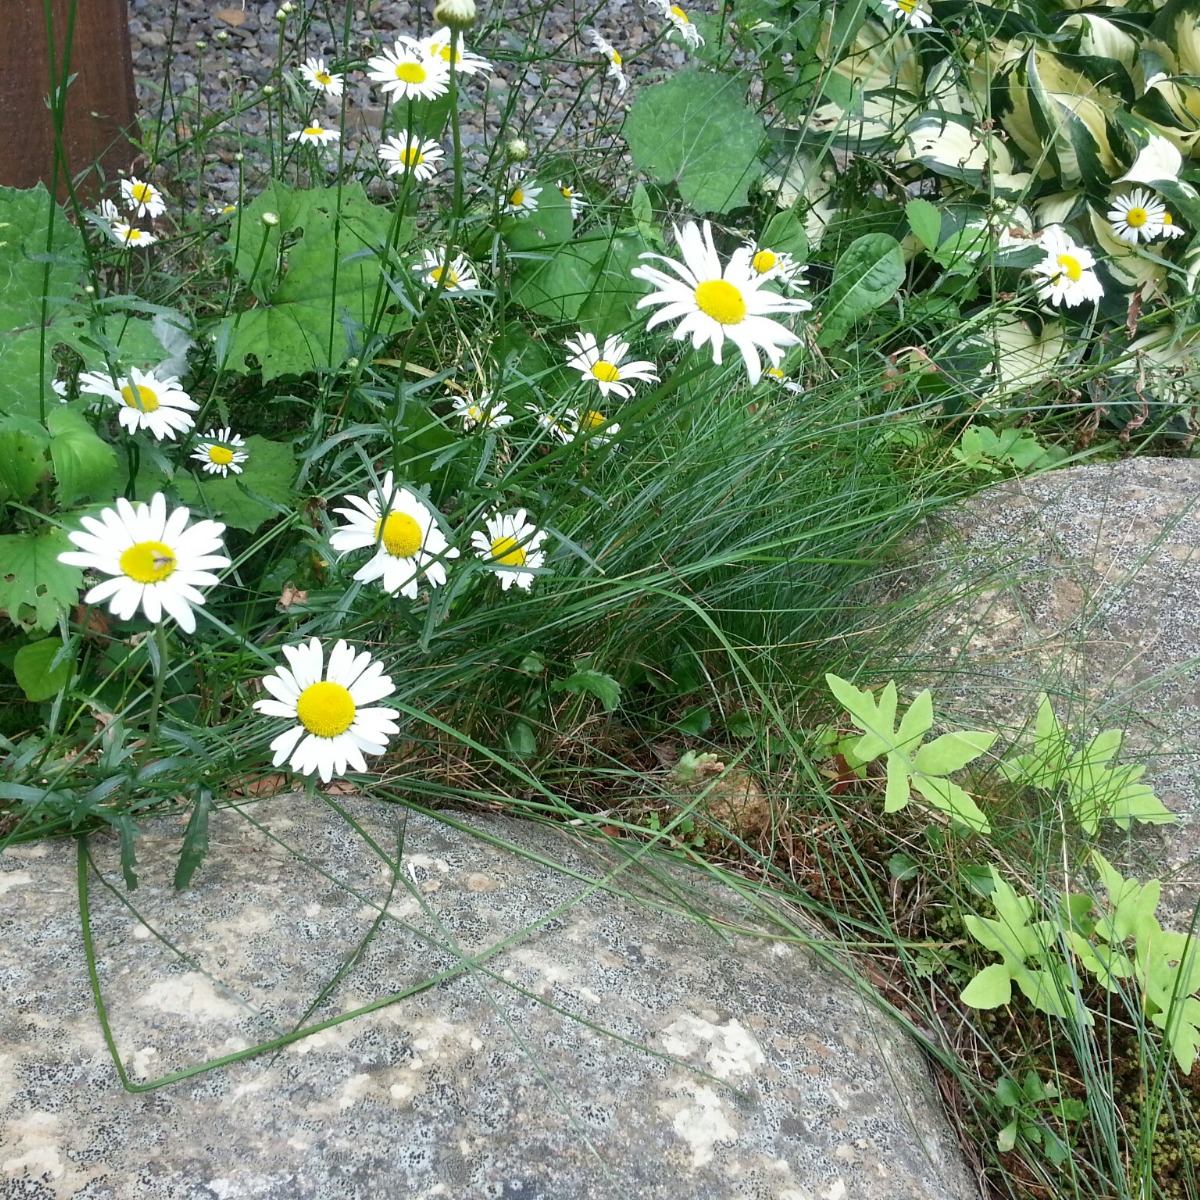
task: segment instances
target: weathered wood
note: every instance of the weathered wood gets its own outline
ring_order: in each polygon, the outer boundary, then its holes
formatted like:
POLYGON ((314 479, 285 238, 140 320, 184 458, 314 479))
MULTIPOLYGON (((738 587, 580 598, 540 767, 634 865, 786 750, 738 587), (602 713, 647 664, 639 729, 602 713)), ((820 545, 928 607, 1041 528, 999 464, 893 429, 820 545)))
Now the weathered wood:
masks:
MULTIPOLYGON (((133 129, 136 113, 127 0, 50 0, 58 78, 76 76, 67 90, 64 139, 68 168, 73 178, 87 172, 77 185, 85 197, 94 198, 102 178, 93 168, 98 164, 107 178, 130 166, 135 152, 125 134, 133 129), (69 63, 64 63, 64 50, 73 8, 74 20, 69 63)), ((47 99, 51 87, 45 0, 0 0, 0 26, 3 30, 5 67, 0 72, 0 184, 27 188, 42 180, 50 187, 54 160, 54 127, 47 99)), ((66 181, 60 165, 58 196, 66 196, 66 181)))

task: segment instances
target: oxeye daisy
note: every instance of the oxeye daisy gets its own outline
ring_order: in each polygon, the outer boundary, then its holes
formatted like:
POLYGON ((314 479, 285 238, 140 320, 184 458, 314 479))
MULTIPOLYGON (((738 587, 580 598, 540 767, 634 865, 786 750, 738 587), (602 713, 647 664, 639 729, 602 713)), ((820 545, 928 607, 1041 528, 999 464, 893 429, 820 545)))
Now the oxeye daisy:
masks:
POLYGON ((649 0, 650 6, 657 10, 663 18, 673 26, 672 32, 678 32, 691 49, 696 49, 705 43, 696 26, 692 23, 685 10, 677 4, 672 4, 665 0, 649 0))
POLYGON ((561 180, 556 182, 556 187, 560 193, 568 202, 572 219, 578 219, 588 204, 585 198, 575 189, 566 184, 565 186, 561 180))
POLYGON ((324 59, 319 57, 310 57, 300 66, 300 73, 309 87, 315 91, 339 98, 343 94, 344 82, 344 75, 334 74, 327 69, 324 59))
POLYGON ((335 509, 348 523, 331 534, 330 544, 339 554, 370 547, 376 548, 373 557, 354 574, 354 579, 365 583, 381 578, 383 590, 392 595, 400 594, 415 599, 421 574, 432 588, 446 583, 447 575, 441 559, 458 557, 459 551, 450 545, 438 526, 434 513, 414 492, 393 483, 393 473, 389 470, 378 488, 364 497, 346 496, 351 507, 335 509))
MULTIPOLYGON (((764 281, 775 280, 788 288, 802 286, 804 282, 803 275, 805 268, 802 264, 796 263, 791 253, 775 251, 767 247, 754 244, 748 244, 751 253, 750 264, 753 271, 764 281)), ((806 301, 800 301, 808 311, 812 305, 806 301)))
POLYGON ((127 223, 118 221, 111 224, 111 233, 113 238, 118 244, 140 247, 147 247, 154 244, 158 239, 150 232, 131 226, 127 223))
POLYGON ((215 217, 224 217, 229 216, 237 211, 237 203, 218 203, 214 202, 206 207, 205 212, 209 215, 215 217))
POLYGON ((465 291, 478 290, 479 284, 471 266, 463 254, 457 254, 447 265, 445 249, 423 251, 419 261, 413 265, 412 269, 421 275, 422 282, 431 288, 435 288, 441 283, 445 291, 465 291))
POLYGON ((300 142, 306 144, 323 145, 340 140, 340 131, 323 127, 319 122, 313 121, 302 129, 288 134, 288 140, 300 142))
POLYGON ((433 100, 448 92, 449 67, 446 61, 440 57, 429 57, 411 40, 397 40, 393 49, 368 60, 369 78, 381 84, 383 92, 394 96, 397 100, 420 99, 433 100))
POLYGON ((166 206, 160 191, 151 184, 132 177, 121 181, 122 200, 127 208, 136 216, 144 216, 153 219, 165 212, 166 206))
POLYGON ((272 698, 254 702, 255 711, 295 722, 270 743, 275 768, 286 763, 303 776, 317 773, 324 783, 352 768, 363 773, 368 769, 363 754, 383 754, 389 738, 398 732, 398 716, 388 707, 371 707, 394 692, 393 682, 379 662, 340 639, 334 644, 326 666, 322 643, 314 636, 306 645, 282 647, 288 662, 260 681, 272 698))
POLYGON ((515 585, 527 591, 532 587, 534 572, 543 566, 545 554, 540 548, 548 535, 528 521, 526 510, 522 508, 513 513, 493 513, 484 517, 486 531, 475 531, 471 537, 471 542, 479 557, 489 563, 504 591, 515 585))
POLYGON ((1162 223, 1161 235, 1169 240, 1186 236, 1186 231, 1180 226, 1175 223, 1171 214, 1169 211, 1164 211, 1161 219, 1162 223))
POLYGON ((571 355, 567 364, 580 372, 582 377, 595 383, 604 397, 614 394, 625 400, 633 395, 633 387, 625 381, 632 379, 647 382, 658 382, 654 362, 642 360, 625 362, 629 349, 628 343, 615 336, 607 338, 602 349, 594 335, 582 332, 566 340, 565 345, 571 355))
POLYGON ((585 37, 596 50, 608 60, 609 66, 606 76, 615 80, 617 86, 618 94, 624 94, 628 88, 628 80, 624 72, 622 56, 595 28, 589 28, 584 31, 585 37))
POLYGON ((417 181, 427 181, 437 173, 444 152, 437 142, 430 140, 423 141, 417 136, 407 133, 402 138, 389 136, 379 148, 379 156, 389 175, 399 175, 410 171, 417 181))
POLYGON ((203 464, 203 469, 206 473, 219 474, 224 478, 231 472, 238 474, 242 473, 242 464, 249 458, 249 454, 243 449, 245 442, 241 436, 233 434, 230 428, 226 427, 216 430, 211 430, 206 434, 193 453, 191 458, 203 464))
POLYGON ((117 498, 114 508, 103 509, 97 517, 82 516, 83 531, 70 531, 67 536, 79 549, 59 554, 60 562, 96 571, 111 577, 92 587, 83 597, 85 604, 108 602, 109 611, 123 621, 132 618, 140 606, 149 621, 160 623, 165 611, 186 633, 194 632, 196 625, 193 606, 204 605, 204 596, 197 588, 218 583, 214 570, 230 567, 231 561, 223 552, 224 524, 204 519, 189 527, 190 510, 182 506, 168 513, 164 494, 156 493, 148 503, 131 504, 125 497, 117 498))
POLYGON ((723 267, 714 247, 710 224, 705 222, 702 230, 692 221, 675 230, 676 240, 684 259, 682 263, 652 252, 640 254, 643 260, 659 259, 672 273, 650 266, 635 267, 631 274, 654 285, 658 289, 638 301, 638 306, 663 305, 649 320, 647 329, 667 321, 678 321, 673 337, 678 340, 690 335, 695 349, 707 342, 712 346, 714 363, 721 364, 725 338, 733 342, 744 359, 750 383, 757 383, 763 370, 759 350, 777 367, 787 348, 800 342, 798 336, 769 317, 805 311, 807 303, 762 289, 763 281, 750 264, 750 249, 744 246, 734 251, 729 263, 723 267))
POLYGON ((565 420, 554 415, 533 404, 528 404, 525 409, 534 415, 540 427, 557 440, 565 444, 574 439, 575 431, 572 422, 575 415, 569 410, 564 414, 565 420))
POLYGON ((1166 205, 1146 189, 1137 188, 1130 194, 1116 197, 1112 202, 1113 206, 1107 213, 1107 219, 1112 225, 1114 234, 1119 240, 1136 245, 1139 240, 1148 242, 1162 234, 1163 217, 1166 213, 1166 205))
POLYGON ((502 210, 509 215, 521 217, 536 211, 538 207, 538 199, 543 188, 531 186, 523 181, 517 181, 508 193, 502 210))
POLYGON ((477 427, 487 429, 501 428, 513 422, 513 417, 506 412, 507 402, 493 397, 490 392, 484 391, 476 400, 469 391, 465 397, 455 397, 453 401, 453 415, 461 420, 463 429, 468 431, 477 427))
POLYGON ((452 50, 451 32, 449 28, 443 26, 428 37, 418 41, 417 46, 427 57, 444 61, 448 69, 452 61, 457 72, 462 75, 473 75, 494 70, 492 64, 480 55, 466 49, 460 37, 457 49, 452 50))
POLYGON ((79 392, 107 397, 119 406, 118 418, 122 427, 131 433, 147 428, 158 440, 175 438, 177 434, 192 429, 193 418, 188 414, 199 407, 180 386, 178 378, 173 376, 158 378, 153 371, 144 372, 132 367, 128 376, 118 378, 115 383, 107 374, 91 371, 82 373, 79 378, 79 392))
POLYGON ((932 25, 933 21, 932 15, 923 5, 923 0, 880 0, 886 10, 895 16, 906 21, 915 29, 919 29, 932 25))
POLYGON ((620 424, 612 422, 605 413, 591 408, 580 411, 568 409, 565 415, 572 437, 598 446, 609 444, 620 431, 620 424))
POLYGON ((1040 241, 1047 258, 1032 270, 1041 280, 1037 285, 1039 297, 1056 305, 1076 306, 1083 303, 1097 301, 1103 297, 1103 286, 1094 271, 1095 258, 1087 248, 1077 245, 1061 226, 1051 226, 1041 232, 1040 241))
POLYGON ((110 199, 101 199, 97 207, 96 215, 111 224, 120 221, 120 213, 115 203, 110 199))

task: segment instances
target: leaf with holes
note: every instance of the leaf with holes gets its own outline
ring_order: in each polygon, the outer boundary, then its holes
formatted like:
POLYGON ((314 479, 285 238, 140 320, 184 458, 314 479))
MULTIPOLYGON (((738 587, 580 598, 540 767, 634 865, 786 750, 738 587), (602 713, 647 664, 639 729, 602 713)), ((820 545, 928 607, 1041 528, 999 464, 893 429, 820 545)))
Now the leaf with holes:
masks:
POLYGON ((0 609, 12 622, 28 631, 51 629, 56 623, 59 616, 78 601, 84 577, 81 569, 58 562, 58 555, 73 548, 64 531, 54 528, 43 533, 0 536, 0 609))

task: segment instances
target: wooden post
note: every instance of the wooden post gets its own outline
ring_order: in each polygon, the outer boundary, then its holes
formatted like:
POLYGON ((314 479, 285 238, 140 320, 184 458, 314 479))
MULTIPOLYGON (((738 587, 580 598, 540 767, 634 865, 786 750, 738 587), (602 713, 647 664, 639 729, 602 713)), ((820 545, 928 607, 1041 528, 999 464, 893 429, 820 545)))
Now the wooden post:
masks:
MULTIPOLYGON (((59 81, 75 76, 67 90, 64 135, 67 169, 72 177, 89 172, 77 185, 82 198, 95 199, 102 179, 93 168, 98 164, 108 179, 131 165, 135 153, 125 134, 133 129, 136 115, 127 0, 49 0, 55 43, 55 68, 59 81), (63 60, 72 9, 74 13, 69 63, 63 60)), ((50 67, 45 0, 0 0, 4 27, 5 65, 0 75, 0 184, 25 188, 42 181, 49 187, 53 178, 54 126, 47 100, 50 90, 50 67)), ((67 193, 63 167, 60 163, 58 195, 61 200, 67 193)))

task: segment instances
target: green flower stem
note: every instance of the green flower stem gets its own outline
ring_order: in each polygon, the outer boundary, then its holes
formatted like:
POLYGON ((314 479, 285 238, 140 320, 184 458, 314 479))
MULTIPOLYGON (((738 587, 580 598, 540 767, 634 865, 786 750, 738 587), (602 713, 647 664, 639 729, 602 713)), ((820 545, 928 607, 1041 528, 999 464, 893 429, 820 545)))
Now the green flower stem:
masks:
POLYGON ((168 667, 168 642, 164 623, 160 620, 155 627, 154 634, 157 656, 146 743, 148 749, 152 752, 156 742, 162 698, 168 667))

